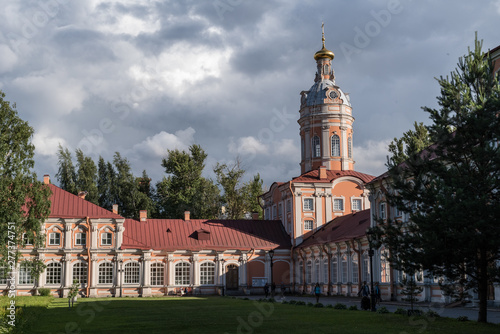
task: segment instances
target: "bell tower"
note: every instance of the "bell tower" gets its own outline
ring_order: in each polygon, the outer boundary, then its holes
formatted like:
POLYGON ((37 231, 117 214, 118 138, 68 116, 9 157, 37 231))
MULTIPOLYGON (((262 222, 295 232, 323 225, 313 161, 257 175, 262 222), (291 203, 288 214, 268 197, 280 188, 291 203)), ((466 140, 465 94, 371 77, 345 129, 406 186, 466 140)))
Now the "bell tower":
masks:
POLYGON ((308 91, 301 91, 301 97, 300 116, 298 122, 300 126, 301 148, 301 174, 325 165, 327 170, 354 170, 353 149, 353 131, 352 126, 354 119, 349 98, 336 84, 332 62, 335 53, 325 48, 324 25, 322 23, 322 49, 315 53, 314 58, 317 64, 317 70, 314 83, 308 91))

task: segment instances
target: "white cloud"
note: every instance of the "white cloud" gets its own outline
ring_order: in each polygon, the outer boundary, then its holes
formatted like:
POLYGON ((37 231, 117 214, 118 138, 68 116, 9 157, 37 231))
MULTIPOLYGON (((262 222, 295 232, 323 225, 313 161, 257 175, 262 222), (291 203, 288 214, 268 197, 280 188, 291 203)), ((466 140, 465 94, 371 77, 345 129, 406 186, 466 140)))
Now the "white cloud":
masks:
POLYGON ((355 146, 354 149, 355 170, 360 172, 377 176, 385 172, 387 169, 385 165, 386 161, 386 157, 388 154, 388 146, 391 141, 389 138, 384 140, 378 141, 369 140, 362 146, 355 146))
POLYGON ((230 138, 230 143, 229 141, 228 147, 229 153, 234 154, 245 156, 253 156, 259 154, 267 155, 269 151, 268 147, 261 142, 261 141, 252 136, 242 137, 235 141, 234 138, 230 138))
POLYGON ((15 53, 13 53, 9 47, 5 45, 0 45, 0 73, 8 72, 9 71, 13 69, 17 62, 17 57, 15 53))
POLYGON ((195 130, 189 126, 187 129, 177 131, 173 134, 163 131, 151 137, 148 137, 140 143, 135 145, 132 150, 139 155, 145 155, 149 156, 162 157, 166 155, 167 150, 172 150, 176 149, 183 150, 188 150, 189 146, 194 143, 194 138, 195 130))
POLYGON ((35 147, 35 153, 45 156, 56 156, 58 151, 59 143, 63 147, 68 147, 67 142, 63 138, 52 135, 51 131, 46 129, 42 131, 35 132, 32 142, 35 147))

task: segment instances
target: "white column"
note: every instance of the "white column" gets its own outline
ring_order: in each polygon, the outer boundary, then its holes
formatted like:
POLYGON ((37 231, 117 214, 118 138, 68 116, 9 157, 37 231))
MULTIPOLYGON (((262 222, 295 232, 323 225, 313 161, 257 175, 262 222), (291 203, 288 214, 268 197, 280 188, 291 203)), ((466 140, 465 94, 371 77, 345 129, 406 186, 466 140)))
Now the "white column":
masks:
MULTIPOLYGON (((326 193, 325 196, 325 210, 326 212, 325 223, 327 223, 332 220, 332 194, 330 193, 326 193)), ((326 190, 329 191, 330 191, 330 189, 326 190)))
POLYGON ((305 171, 307 171, 311 169, 311 160, 312 156, 311 151, 311 141, 310 130, 311 129, 307 128, 305 129, 304 130, 304 135, 305 157, 304 162, 305 160, 305 171))
POLYGON ((64 247, 65 249, 69 249, 73 248, 71 246, 72 237, 71 239, 71 224, 69 223, 65 223, 64 236, 64 247))
POLYGON ((348 160, 347 141, 347 127, 345 126, 340 126, 341 134, 341 156, 342 170, 347 170, 348 168, 348 163, 347 158, 348 160))
POLYGON ((316 229, 324 224, 323 217, 323 193, 317 192, 315 195, 315 209, 316 225, 316 229))
POLYGON ((295 231, 295 235, 292 235, 293 240, 295 240, 300 237, 301 237, 303 233, 302 228, 302 193, 298 192, 297 192, 294 197, 295 201, 294 208, 295 206, 295 215, 294 213, 295 220, 293 223, 295 227, 294 226, 295 231))
POLYGON ((240 258, 240 285, 242 285, 246 287, 247 283, 247 256, 246 254, 242 254, 240 258))
POLYGON ((92 222, 91 227, 91 247, 92 249, 96 249, 98 245, 98 233, 97 224, 94 222, 92 222))
MULTIPOLYGON (((325 125, 322 125, 322 156, 323 164, 327 166, 326 162, 329 161, 330 155, 330 148, 329 131, 329 127, 327 124, 323 124, 325 125)), ((331 168, 330 167, 328 163, 327 169, 331 168)))
POLYGON ((92 254, 91 263, 91 269, 92 267, 91 274, 91 284, 90 288, 89 297, 97 297, 97 294, 96 287, 98 283, 98 275, 97 256, 94 254, 92 254))
POLYGON ((70 268, 71 263, 70 259, 67 254, 66 257, 65 255, 61 260, 62 263, 63 261, 63 271, 64 279, 62 280, 63 284, 64 287, 67 288, 71 287, 72 283, 70 268))
POLYGON ((143 272, 142 278, 140 282, 143 288, 142 289, 142 295, 143 297, 147 297, 151 296, 150 277, 151 254, 150 252, 146 252, 143 256, 143 269, 142 274, 143 272))
POLYGON ((192 272, 191 283, 194 285, 198 285, 200 284, 199 275, 199 265, 198 260, 199 262, 199 258, 198 254, 194 254, 191 258, 192 266, 192 272))

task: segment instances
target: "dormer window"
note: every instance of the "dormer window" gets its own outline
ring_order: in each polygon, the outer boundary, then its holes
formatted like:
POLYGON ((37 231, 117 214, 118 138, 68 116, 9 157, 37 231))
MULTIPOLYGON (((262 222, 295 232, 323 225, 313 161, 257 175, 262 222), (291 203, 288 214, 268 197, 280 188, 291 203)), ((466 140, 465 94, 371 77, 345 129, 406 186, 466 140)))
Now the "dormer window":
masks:
POLYGON ((49 245, 60 245, 60 234, 61 233, 55 232, 49 234, 49 245))

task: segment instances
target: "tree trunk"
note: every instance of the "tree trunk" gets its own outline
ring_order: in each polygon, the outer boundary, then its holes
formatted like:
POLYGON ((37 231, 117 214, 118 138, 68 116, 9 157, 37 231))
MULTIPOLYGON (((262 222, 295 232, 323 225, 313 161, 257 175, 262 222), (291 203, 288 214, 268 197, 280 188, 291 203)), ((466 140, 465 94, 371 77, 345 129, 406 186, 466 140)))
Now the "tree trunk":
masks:
POLYGON ((480 269, 479 267, 478 287, 479 305, 478 322, 487 322, 487 303, 488 281, 488 273, 487 275, 488 264, 486 258, 486 252, 482 249, 480 252, 481 259, 480 257, 479 263, 480 269))

